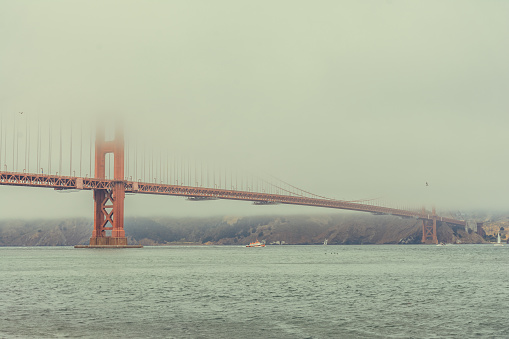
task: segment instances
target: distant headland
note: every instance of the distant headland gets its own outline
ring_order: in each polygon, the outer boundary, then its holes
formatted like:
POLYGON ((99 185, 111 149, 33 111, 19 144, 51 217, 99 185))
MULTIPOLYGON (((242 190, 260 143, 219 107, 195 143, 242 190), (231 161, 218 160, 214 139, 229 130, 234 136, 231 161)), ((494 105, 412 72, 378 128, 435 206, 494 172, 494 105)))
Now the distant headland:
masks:
MULTIPOLYGON (((328 245, 391 244, 420 244, 422 236, 422 224, 419 220, 398 218, 393 216, 376 216, 354 213, 343 213, 326 215, 286 215, 237 217, 231 216, 195 218, 172 218, 168 217, 152 218, 138 217, 125 219, 125 229, 129 244, 156 245, 243 245, 258 240, 270 244, 308 245, 321 244, 328 238, 328 245)), ((0 246, 68 246, 88 243, 93 220, 83 219, 25 220, 0 220, 0 246)), ((493 241, 493 230, 501 232, 502 239, 507 239, 504 226, 509 225, 509 216, 485 217, 486 236, 482 237, 474 231, 463 228, 444 225, 437 228, 438 240, 443 243, 467 244, 493 241)))

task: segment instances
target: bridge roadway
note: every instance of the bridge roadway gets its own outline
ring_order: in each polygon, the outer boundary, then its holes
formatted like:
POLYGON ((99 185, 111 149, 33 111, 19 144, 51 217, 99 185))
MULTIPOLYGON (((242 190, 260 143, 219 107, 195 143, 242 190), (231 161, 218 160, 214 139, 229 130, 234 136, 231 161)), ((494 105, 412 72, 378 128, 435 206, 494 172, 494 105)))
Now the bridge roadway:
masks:
MULTIPOLYGON (((126 193, 167 195, 188 197, 192 200, 224 199, 249 201, 261 204, 286 204, 321 207, 366 212, 384 215, 392 215, 407 218, 412 218, 424 220, 434 220, 445 222, 453 225, 466 226, 466 221, 433 215, 428 212, 405 210, 338 200, 312 198, 294 195, 283 195, 245 191, 175 185, 148 183, 132 181, 123 181, 126 193)), ((0 171, 0 185, 6 185, 53 188, 59 190, 75 189, 79 190, 112 189, 116 180, 36 174, 0 171)))

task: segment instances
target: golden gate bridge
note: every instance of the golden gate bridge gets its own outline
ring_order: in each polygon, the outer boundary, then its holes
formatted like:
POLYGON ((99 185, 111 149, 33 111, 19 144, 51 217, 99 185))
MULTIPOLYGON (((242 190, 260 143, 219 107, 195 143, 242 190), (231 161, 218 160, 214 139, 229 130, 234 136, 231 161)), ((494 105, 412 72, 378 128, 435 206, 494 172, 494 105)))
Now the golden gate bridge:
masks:
POLYGON ((153 151, 147 151, 146 147, 127 143, 124 137, 123 124, 117 123, 113 136, 106 138, 105 124, 98 124, 94 134, 91 129, 85 132, 96 136, 84 137, 84 124, 75 125, 71 122, 65 125, 61 121, 37 121, 36 127, 30 125, 27 118, 21 119, 17 116, 7 122, 0 117, 0 164, 3 164, 0 173, 0 185, 26 186, 62 190, 92 190, 94 199, 94 225, 89 247, 129 247, 123 226, 124 218, 124 202, 126 193, 182 196, 194 201, 222 199, 249 201, 259 205, 283 204, 309 206, 365 212, 381 215, 389 215, 422 220, 422 243, 437 243, 437 224, 444 223, 466 227, 466 221, 438 215, 434 207, 431 211, 425 209, 382 206, 376 199, 357 200, 353 201, 333 199, 314 194, 273 177, 265 178, 232 170, 218 170, 205 165, 170 159, 169 154, 160 152, 155 157, 153 151))

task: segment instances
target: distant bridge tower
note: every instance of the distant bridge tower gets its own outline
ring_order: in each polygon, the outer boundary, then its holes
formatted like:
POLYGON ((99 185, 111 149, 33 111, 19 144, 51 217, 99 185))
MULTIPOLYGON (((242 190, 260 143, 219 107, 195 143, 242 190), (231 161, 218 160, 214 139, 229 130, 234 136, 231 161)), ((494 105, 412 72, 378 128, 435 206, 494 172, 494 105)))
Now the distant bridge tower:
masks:
POLYGON ((100 124, 97 128, 95 146, 95 178, 100 179, 105 179, 106 159, 106 154, 113 153, 114 159, 114 180, 112 189, 93 189, 94 201, 94 227, 90 241, 90 246, 127 246, 127 240, 124 229, 124 201, 125 197, 124 168, 124 141, 123 128, 122 124, 118 123, 115 129, 115 138, 111 141, 106 141, 104 125, 100 124))
MULTIPOLYGON (((437 233, 437 217, 435 207, 433 207, 431 217, 428 213, 427 218, 423 218, 422 223, 423 221, 423 232, 422 243, 429 244, 438 244, 437 233)), ((426 213, 425 208, 423 206, 422 213, 425 217, 426 213)))

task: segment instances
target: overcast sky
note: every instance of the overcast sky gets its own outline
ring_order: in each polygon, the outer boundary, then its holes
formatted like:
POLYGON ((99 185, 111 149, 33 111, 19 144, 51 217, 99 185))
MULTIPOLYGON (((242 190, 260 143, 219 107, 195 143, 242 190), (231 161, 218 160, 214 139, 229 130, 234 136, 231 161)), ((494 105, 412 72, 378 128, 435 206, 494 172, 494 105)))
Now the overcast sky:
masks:
MULTIPOLYGON (((0 1, 0 112, 6 130, 14 119, 22 126, 18 112, 31 119, 69 119, 84 125, 98 117, 119 114, 125 118, 127 142, 159 142, 165 151, 195 159, 212 158, 269 173, 314 193, 346 200, 376 197, 408 205, 435 204, 438 209, 505 208, 509 205, 509 134, 509 1, 337 1, 0 1)), ((52 190, 0 186, 0 217, 29 217, 93 216, 92 192, 61 194, 52 190)), ((296 213, 320 211, 292 206, 259 207, 240 202, 191 203, 179 197, 127 196, 125 216, 296 213)))

